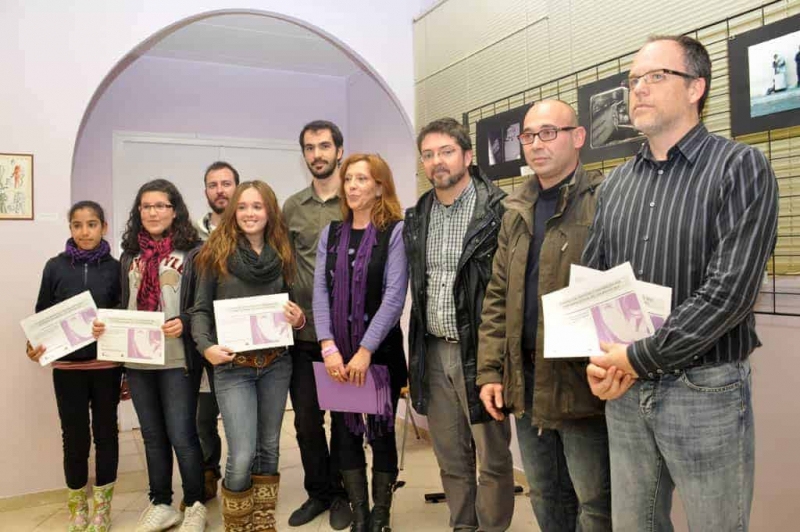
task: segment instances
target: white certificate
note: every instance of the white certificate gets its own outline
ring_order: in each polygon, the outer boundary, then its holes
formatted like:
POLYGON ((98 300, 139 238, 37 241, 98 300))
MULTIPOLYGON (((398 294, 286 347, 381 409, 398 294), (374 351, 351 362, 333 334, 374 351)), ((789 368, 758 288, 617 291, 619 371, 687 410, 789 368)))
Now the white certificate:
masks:
MULTIPOLYGON (((672 296, 672 288, 637 280, 636 283, 636 288, 648 314, 656 331, 662 326, 671 312, 672 296)), ((572 263, 570 271, 570 286, 584 282, 603 272, 601 271, 574 264, 572 263)))
POLYGON ((287 321, 283 309, 285 304, 289 299, 287 293, 220 300, 214 301, 214 309, 217 339, 219 345, 229 348, 236 352, 293 345, 293 335, 291 327, 287 321))
POLYGON ((637 283, 629 262, 596 275, 580 283, 542 296, 545 329, 544 348, 544 358, 560 358, 601 356, 600 341, 628 344, 654 334, 653 324, 637 289, 637 283))
POLYGON ((28 340, 34 348, 43 344, 47 350, 39 359, 39 363, 43 366, 63 357, 95 341, 92 335, 92 323, 97 315, 97 307, 88 290, 55 305, 43 311, 23 319, 20 323, 28 340))
POLYGON ((164 365, 165 361, 165 339, 161 327, 165 321, 164 312, 156 312, 101 309, 98 313, 98 319, 105 324, 105 330, 103 334, 98 340, 98 360, 141 364, 164 365))

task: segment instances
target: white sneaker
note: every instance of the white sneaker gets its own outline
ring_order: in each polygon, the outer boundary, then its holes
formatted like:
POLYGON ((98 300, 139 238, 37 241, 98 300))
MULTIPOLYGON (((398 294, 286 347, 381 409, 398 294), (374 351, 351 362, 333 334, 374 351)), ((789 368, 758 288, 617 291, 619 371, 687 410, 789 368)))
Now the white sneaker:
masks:
POLYGON ((176 509, 169 505, 162 504, 156 505, 151 502, 148 507, 141 515, 136 527, 135 532, 159 532, 167 530, 180 522, 181 518, 181 513, 176 509))
POLYGON ((203 532, 206 527, 207 508, 200 502, 196 501, 192 506, 186 508, 184 518, 180 528, 179 527, 179 532, 203 532))

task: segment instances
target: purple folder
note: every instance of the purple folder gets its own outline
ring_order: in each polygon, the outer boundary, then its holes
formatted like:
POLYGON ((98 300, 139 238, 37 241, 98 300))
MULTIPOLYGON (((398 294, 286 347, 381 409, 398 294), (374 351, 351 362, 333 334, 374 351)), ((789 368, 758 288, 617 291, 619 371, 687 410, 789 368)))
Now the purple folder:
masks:
POLYGON ((377 414, 381 411, 379 407, 375 382, 370 371, 366 372, 366 379, 364 385, 360 387, 353 384, 337 382, 330 378, 323 362, 313 362, 313 366, 316 382, 317 395, 320 409, 339 412, 347 412, 371 414, 377 414))

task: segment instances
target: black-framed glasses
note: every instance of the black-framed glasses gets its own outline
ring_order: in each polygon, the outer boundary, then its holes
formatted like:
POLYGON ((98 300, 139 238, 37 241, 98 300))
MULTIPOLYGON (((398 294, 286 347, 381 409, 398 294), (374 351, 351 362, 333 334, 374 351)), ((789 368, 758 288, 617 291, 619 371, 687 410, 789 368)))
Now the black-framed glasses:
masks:
POLYGON ((642 80, 648 85, 660 83, 666 79, 667 75, 673 75, 681 77, 685 79, 698 79, 698 76, 679 71, 668 69, 657 69, 645 73, 640 76, 632 76, 622 81, 621 86, 625 87, 631 90, 636 89, 642 80))
POLYGON ((142 204, 138 207, 140 212, 148 212, 152 210, 156 211, 157 213, 161 214, 165 212, 169 209, 173 209, 173 205, 166 203, 158 203, 154 204, 142 204))
POLYGON ((577 129, 578 126, 568 126, 566 127, 550 127, 542 128, 538 133, 528 132, 524 132, 517 137, 519 141, 522 145, 527 145, 532 144, 537 136, 543 142, 549 142, 556 139, 559 131, 569 131, 577 129))

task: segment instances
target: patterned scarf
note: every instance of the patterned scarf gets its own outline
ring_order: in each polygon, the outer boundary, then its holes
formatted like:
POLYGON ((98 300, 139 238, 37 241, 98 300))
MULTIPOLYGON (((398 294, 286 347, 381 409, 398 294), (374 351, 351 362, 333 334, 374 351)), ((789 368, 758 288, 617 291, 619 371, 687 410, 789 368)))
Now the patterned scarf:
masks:
MULTIPOLYGON (((355 256, 351 280, 349 269, 349 253, 351 229, 351 222, 347 221, 340 225, 335 269, 333 279, 333 329, 334 339, 346 364, 350 361, 357 350, 365 333, 367 317, 365 311, 367 291, 367 274, 372 251, 377 242, 377 232, 373 224, 368 225, 362 238, 355 256)), ((345 420, 350 432, 357 435, 366 433, 369 441, 393 429, 394 419, 390 390, 390 381, 387 366, 370 364, 369 370, 375 382, 378 402, 381 407, 382 413, 375 416, 367 416, 368 421, 365 425, 363 414, 345 413, 345 420)))
POLYGON ((101 259, 102 259, 110 254, 110 247, 108 242, 103 238, 98 246, 91 250, 85 250, 78 247, 73 238, 69 238, 66 243, 65 252, 71 259, 71 264, 74 266, 76 262, 88 264, 94 262, 99 263, 101 259))
POLYGON ((138 241, 140 248, 139 268, 141 275, 139 289, 137 295, 137 309, 141 311, 158 311, 161 307, 161 289, 159 277, 159 264, 168 257, 173 250, 171 235, 166 236, 160 240, 154 240, 148 232, 143 230, 138 233, 138 241))

